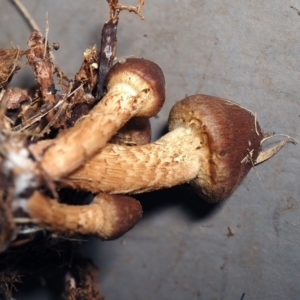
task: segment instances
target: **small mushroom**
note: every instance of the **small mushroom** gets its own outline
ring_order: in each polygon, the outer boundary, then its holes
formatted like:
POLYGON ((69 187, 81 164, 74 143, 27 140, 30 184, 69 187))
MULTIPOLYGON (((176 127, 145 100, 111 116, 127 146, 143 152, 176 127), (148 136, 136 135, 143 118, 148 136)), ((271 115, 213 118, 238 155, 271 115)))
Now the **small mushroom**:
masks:
POLYGON ((109 142, 115 144, 133 146, 146 144, 151 142, 151 126, 150 121, 148 118, 134 117, 127 122, 110 140, 109 142))
MULTIPOLYGON (((40 159, 43 166, 48 175, 56 180, 65 176, 80 166, 98 150, 103 147, 112 136, 133 116, 146 117, 148 118, 156 114, 162 106, 165 98, 165 81, 162 71, 159 66, 152 62, 144 59, 131 58, 123 62, 119 62, 112 67, 107 76, 107 93, 97 105, 85 116, 78 120, 74 127, 64 131, 48 145, 40 159)), ((31 145, 31 149, 34 153, 36 145, 31 145)))
POLYGON ((133 198, 128 196, 101 194, 96 195, 91 203, 87 205, 71 205, 59 203, 55 200, 49 198, 36 190, 28 200, 27 205, 28 211, 31 217, 39 224, 46 226, 49 230, 72 234, 76 233, 85 234, 94 234, 104 239, 114 239, 121 236, 133 227, 142 216, 142 208, 139 202, 133 198))
MULTIPOLYGON (((44 226, 49 230, 62 232, 70 234, 78 233, 85 234, 94 234, 105 239, 111 239, 116 238, 123 234, 133 227, 142 216, 142 208, 139 202, 131 197, 118 195, 108 195, 102 193, 94 197, 93 201, 87 205, 79 205, 63 204, 58 202, 58 197, 52 180, 43 172, 41 167, 32 158, 26 146, 26 139, 19 135, 10 135, 0 134, 0 142, 2 142, 2 149, 0 157, 1 172, 0 175, 0 185, 3 191, 0 191, 0 209, 1 215, 0 220, 5 221, 0 228, 0 252, 6 249, 13 242, 14 246, 19 245, 24 242, 28 242, 28 239, 17 240, 19 231, 19 217, 23 218, 24 215, 30 218, 28 223, 35 223, 39 226, 44 226), (53 200, 39 191, 46 191, 53 196, 53 200)), ((22 220, 20 224, 24 224, 22 220)))
POLYGON ((252 167, 261 149, 261 143, 263 136, 259 125, 256 121, 254 114, 231 101, 206 95, 194 95, 181 100, 170 110, 169 125, 170 132, 154 143, 141 146, 129 147, 117 145, 108 145, 95 155, 82 166, 69 175, 61 184, 78 189, 83 189, 95 192, 122 193, 138 193, 172 186, 188 182, 194 186, 201 196, 210 202, 216 202, 229 197, 252 167))

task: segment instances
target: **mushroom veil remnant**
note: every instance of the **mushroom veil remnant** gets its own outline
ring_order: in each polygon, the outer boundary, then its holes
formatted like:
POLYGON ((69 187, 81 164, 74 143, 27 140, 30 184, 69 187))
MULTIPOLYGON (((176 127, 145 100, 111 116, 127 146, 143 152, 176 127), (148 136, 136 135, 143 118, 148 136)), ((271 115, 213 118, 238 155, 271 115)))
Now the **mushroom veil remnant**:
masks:
POLYGON ((188 182, 192 184, 201 195, 209 202, 215 202, 226 199, 236 188, 252 167, 261 149, 261 143, 263 136, 260 127, 252 113, 231 101, 207 95, 195 95, 186 98, 175 104, 170 113, 169 120, 169 128, 170 132, 152 144, 130 147, 118 145, 108 145, 100 151, 91 159, 64 179, 64 185, 79 189, 85 189, 94 192, 121 193, 139 193, 176 185, 188 182))

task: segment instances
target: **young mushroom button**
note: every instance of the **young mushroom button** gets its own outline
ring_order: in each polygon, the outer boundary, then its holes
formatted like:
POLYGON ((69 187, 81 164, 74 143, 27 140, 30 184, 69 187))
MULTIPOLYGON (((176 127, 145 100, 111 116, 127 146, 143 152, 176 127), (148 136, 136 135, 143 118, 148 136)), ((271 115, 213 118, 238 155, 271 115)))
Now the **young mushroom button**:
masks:
MULTIPOLYGON (((128 120, 134 116, 150 118, 155 115, 161 108, 164 102, 165 96, 165 82, 163 73, 159 66, 152 62, 144 59, 132 58, 124 62, 115 64, 110 70, 107 76, 106 84, 107 88, 107 93, 97 105, 85 116, 77 121, 74 127, 64 131, 56 138, 50 142, 45 150, 40 158, 43 167, 50 177, 56 180, 62 178, 80 166, 96 152, 103 147, 107 142, 128 120)), ((32 145, 31 150, 35 154, 35 148, 40 146, 32 145)))
POLYGON ((211 202, 216 202, 227 198, 235 189, 251 168, 261 150, 261 142, 263 135, 254 115, 237 104, 225 99, 204 95, 194 95, 179 101, 171 110, 169 120, 169 128, 170 132, 154 143, 141 146, 129 147, 117 145, 108 145, 104 148, 85 164, 70 175, 63 184, 76 188, 89 190, 95 192, 124 193, 137 193, 154 190, 188 182, 193 185, 202 197, 211 202))

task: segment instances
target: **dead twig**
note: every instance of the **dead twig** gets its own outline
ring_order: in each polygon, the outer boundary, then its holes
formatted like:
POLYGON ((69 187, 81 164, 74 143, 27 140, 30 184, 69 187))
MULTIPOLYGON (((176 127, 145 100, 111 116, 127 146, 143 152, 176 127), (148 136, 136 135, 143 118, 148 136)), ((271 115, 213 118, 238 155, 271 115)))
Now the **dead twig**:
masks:
POLYGON ((127 10, 127 11, 136 13, 141 19, 144 19, 144 17, 141 13, 141 9, 145 2, 145 0, 139 0, 139 3, 137 7, 131 6, 121 5, 118 0, 107 0, 108 3, 110 8, 110 18, 112 19, 118 17, 120 11, 127 10))
POLYGON ((102 31, 101 40, 101 46, 99 58, 99 71, 96 95, 96 99, 101 99, 105 93, 104 84, 107 74, 109 70, 112 66, 115 58, 116 57, 117 35, 118 18, 113 18, 104 24, 102 31))
POLYGON ((21 0, 11 0, 17 7, 30 26, 31 28, 36 30, 41 31, 39 27, 24 5, 22 4, 21 0))
MULTIPOLYGON (((46 12, 46 24, 45 35, 44 50, 43 59, 47 58, 46 57, 47 50, 48 46, 48 41, 49 27, 48 12, 46 12)), ((49 54, 51 58, 51 54, 49 52, 49 54)))

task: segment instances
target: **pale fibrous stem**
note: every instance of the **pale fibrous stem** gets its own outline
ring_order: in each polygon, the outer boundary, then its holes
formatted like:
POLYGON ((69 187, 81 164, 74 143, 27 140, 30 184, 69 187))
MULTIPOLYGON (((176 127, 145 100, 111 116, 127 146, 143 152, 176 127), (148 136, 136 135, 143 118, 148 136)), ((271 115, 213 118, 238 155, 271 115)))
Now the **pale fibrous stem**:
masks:
MULTIPOLYGON (((116 89, 109 93, 87 115, 83 117, 71 128, 65 131, 50 143, 43 156, 41 162, 46 172, 54 179, 62 178, 78 167, 93 155, 96 151, 104 146, 107 142, 118 130, 135 112, 131 107, 132 102, 136 99, 135 95, 116 89)), ((34 153, 35 146, 34 144, 31 148, 34 153)))
POLYGON ((193 180, 199 172, 201 165, 205 163, 206 150, 205 143, 205 136, 200 135, 196 136, 192 128, 187 128, 179 127, 152 144, 130 147, 110 144, 105 147, 83 166, 78 169, 63 180, 62 185, 69 186, 78 189, 85 189, 95 192, 104 191, 110 193, 139 193, 172 186, 193 180))

